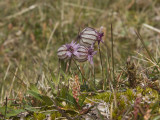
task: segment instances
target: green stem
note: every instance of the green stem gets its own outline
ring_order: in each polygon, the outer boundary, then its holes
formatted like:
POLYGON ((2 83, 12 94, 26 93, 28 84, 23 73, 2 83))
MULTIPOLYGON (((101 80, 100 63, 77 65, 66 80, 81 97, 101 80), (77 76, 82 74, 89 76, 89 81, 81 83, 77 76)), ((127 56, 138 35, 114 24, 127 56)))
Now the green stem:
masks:
POLYGON ((94 86, 96 90, 96 86, 95 75, 95 68, 93 64, 93 70, 94 82, 94 86))
POLYGON ((6 96, 6 100, 5 113, 4 120, 6 120, 7 110, 7 104, 8 100, 6 96))
POLYGON ((73 60, 76 66, 80 73, 82 77, 85 81, 84 84, 85 82, 85 86, 86 84, 86 79, 82 73, 79 67, 73 57, 73 60))
MULTIPOLYGON (((68 70, 67 73, 68 71, 70 76, 70 68, 72 59, 69 60, 68 70)), ((71 79, 68 79, 68 91, 69 89, 69 83, 70 81, 69 80, 71 79)))
POLYGON ((102 73, 102 79, 104 80, 103 87, 103 91, 105 86, 104 85, 105 82, 103 69, 102 58, 100 47, 101 46, 98 46, 99 52, 100 61, 101 65, 102 73))

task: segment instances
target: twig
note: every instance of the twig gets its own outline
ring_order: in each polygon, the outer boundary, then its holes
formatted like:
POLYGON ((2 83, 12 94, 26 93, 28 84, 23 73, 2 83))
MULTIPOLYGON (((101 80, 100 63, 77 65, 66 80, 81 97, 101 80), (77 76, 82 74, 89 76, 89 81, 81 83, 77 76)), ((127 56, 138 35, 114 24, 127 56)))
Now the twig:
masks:
POLYGON ((112 120, 113 107, 113 102, 111 103, 110 112, 110 119, 112 120))
POLYGON ((118 76, 117 79, 116 90, 118 87, 118 85, 120 82, 121 77, 124 71, 123 68, 121 72, 118 76))
POLYGON ((143 26, 152 30, 156 32, 160 33, 160 29, 158 29, 154 27, 147 24, 143 24, 143 26))
POLYGON ((137 36, 140 40, 147 52, 151 60, 157 63, 157 62, 153 56, 152 56, 144 42, 144 41, 141 36, 139 32, 137 31, 135 31, 135 32, 137 36))
POLYGON ((0 88, 1 94, 1 98, 0 102, 1 104, 3 100, 1 99, 3 99, 2 95, 4 86, 3 88, 3 85, 5 80, 6 80, 10 67, 11 64, 10 61, 5 74, 2 82, 2 87, 0 88))
POLYGON ((17 71, 15 71, 13 79, 10 87, 9 94, 8 93, 9 97, 12 90, 13 86, 16 76, 18 69, 17 67, 16 70, 17 71))
POLYGON ((160 66, 158 64, 157 66, 158 62, 157 64, 155 63, 150 59, 145 56, 144 56, 141 54, 137 52, 136 51, 137 54, 145 58, 147 63, 148 62, 150 62, 151 63, 158 68, 160 68, 160 66), (147 61, 147 60, 148 60, 149 61, 147 61))
POLYGON ((127 115, 130 111, 132 107, 131 105, 128 109, 127 107, 127 110, 124 115, 123 114, 122 120, 125 120, 125 116, 127 116, 127 115))
POLYGON ((10 67, 11 64, 10 61, 5 74, 3 81, 4 79, 4 82, 8 74, 10 67))
POLYGON ((115 108, 117 108, 117 100, 116 93, 114 89, 112 83, 111 85, 111 81, 110 84, 113 94, 113 99, 114 97, 113 101, 114 99, 115 108))
POLYGON ((71 7, 76 7, 84 9, 91 10, 103 13, 104 11, 105 10, 98 9, 91 7, 79 5, 71 3, 65 2, 64 1, 64 5, 73 6, 71 7))
POLYGON ((54 27, 50 36, 46 47, 45 52, 47 52, 48 48, 49 45, 56 30, 59 25, 59 22, 57 22, 54 27))
POLYGON ((7 110, 7 104, 8 100, 6 96, 6 102, 5 111, 4 120, 6 120, 7 110))
POLYGON ((9 71, 13 76, 14 74, 14 78, 15 77, 21 81, 21 82, 24 81, 20 78, 18 77, 20 76, 16 76, 18 75, 13 72, 13 71, 9 71))
POLYGON ((75 116, 73 119, 74 120, 78 119, 81 115, 87 114, 95 105, 94 103, 93 105, 88 108, 89 109, 85 109, 81 111, 80 110, 80 115, 75 116))
POLYGON ((35 9, 38 5, 33 5, 28 8, 26 8, 19 12, 12 15, 6 17, 6 19, 9 19, 14 18, 23 14, 31 10, 35 9))

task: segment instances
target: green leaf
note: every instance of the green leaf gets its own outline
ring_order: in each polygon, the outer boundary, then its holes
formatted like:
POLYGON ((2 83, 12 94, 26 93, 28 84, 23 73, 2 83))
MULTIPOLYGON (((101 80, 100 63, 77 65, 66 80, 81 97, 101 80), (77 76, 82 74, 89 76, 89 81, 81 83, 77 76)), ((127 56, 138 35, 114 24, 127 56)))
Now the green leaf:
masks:
POLYGON ((53 105, 53 101, 51 100, 52 99, 47 96, 42 96, 42 99, 46 105, 51 106, 49 105, 53 105))
POLYGON ((38 93, 34 91, 30 90, 28 90, 27 93, 39 100, 42 101, 43 101, 42 98, 42 96, 38 93))
POLYGON ((60 60, 61 68, 61 70, 65 72, 66 68, 67 62, 68 61, 60 60))
MULTIPOLYGON (((47 79, 47 81, 50 83, 48 84, 51 88, 52 92, 52 94, 56 94, 57 91, 56 90, 54 87, 53 82, 51 80, 47 79)), ((53 80, 55 85, 56 84, 59 83, 57 81, 59 80, 53 80)))
POLYGON ((35 92, 36 91, 29 90, 26 92, 38 100, 40 100, 40 101, 45 103, 43 104, 49 105, 53 105, 53 101, 47 96, 43 95, 40 94, 35 92))
POLYGON ((156 101, 152 106, 152 112, 150 113, 154 113, 154 110, 155 112, 158 107, 159 109, 159 101, 156 101))
POLYGON ((160 120, 160 115, 159 115, 155 117, 154 116, 153 120, 160 120))
POLYGON ((80 97, 79 101, 79 105, 82 107, 85 100, 88 95, 87 94, 85 95, 80 97))
POLYGON ((76 101, 74 97, 68 93, 66 95, 66 99, 71 102, 72 102, 75 107, 77 105, 76 101))
POLYGON ((60 96, 59 98, 65 100, 66 102, 67 103, 71 105, 77 106, 76 100, 75 99, 72 95, 72 93, 69 93, 71 92, 67 89, 69 88, 63 87, 61 91, 60 96))
POLYGON ((25 108, 27 111, 34 112, 39 112, 41 110, 30 106, 26 106, 25 108))
MULTIPOLYGON (((7 112, 6 117, 9 118, 9 117, 16 116, 21 113, 27 111, 23 109, 14 109, 10 107, 7 107, 7 112)), ((0 113, 3 115, 5 115, 5 107, 0 107, 0 113)))
POLYGON ((37 93, 39 93, 39 91, 35 84, 30 84, 30 86, 29 90, 31 90, 37 93))

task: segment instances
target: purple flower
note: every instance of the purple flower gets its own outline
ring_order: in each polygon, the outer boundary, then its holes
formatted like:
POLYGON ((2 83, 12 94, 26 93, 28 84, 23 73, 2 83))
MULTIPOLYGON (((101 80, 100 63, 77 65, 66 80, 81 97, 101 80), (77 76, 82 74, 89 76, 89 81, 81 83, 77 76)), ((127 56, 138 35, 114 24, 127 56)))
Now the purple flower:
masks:
POLYGON ((98 51, 94 51, 93 45, 89 48, 88 49, 88 60, 93 66, 93 57, 97 52, 98 51))
POLYGON ((73 55, 78 56, 77 48, 78 49, 79 48, 79 44, 76 44, 76 42, 74 43, 73 41, 69 44, 64 45, 67 47, 67 53, 66 54, 70 57, 73 55))
POLYGON ((104 40, 103 42, 102 38, 104 35, 104 33, 102 31, 103 27, 101 27, 99 32, 97 32, 98 36, 97 41, 98 41, 98 45, 99 45, 101 41, 103 44, 104 40))
POLYGON ((71 55, 78 56, 79 56, 77 50, 79 48, 79 44, 76 44, 76 41, 74 44, 73 40, 70 44, 67 44, 62 46, 58 49, 58 53, 57 53, 59 58, 62 59, 69 59, 73 56, 71 55))

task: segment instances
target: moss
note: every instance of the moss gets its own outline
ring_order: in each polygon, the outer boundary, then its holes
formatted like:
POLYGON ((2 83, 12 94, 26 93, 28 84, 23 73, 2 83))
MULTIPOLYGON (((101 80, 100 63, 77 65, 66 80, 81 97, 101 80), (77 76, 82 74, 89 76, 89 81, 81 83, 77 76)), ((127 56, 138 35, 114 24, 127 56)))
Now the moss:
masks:
POLYGON ((55 111, 55 112, 51 114, 51 119, 54 120, 59 117, 61 117, 61 114, 59 112, 55 111))
POLYGON ((123 100, 119 100, 118 104, 118 108, 122 109, 121 110, 125 108, 126 104, 127 103, 123 100))
POLYGON ((120 118, 122 117, 118 114, 119 112, 119 108, 115 108, 112 114, 112 118, 115 120, 122 120, 120 118))
POLYGON ((34 113, 33 116, 35 120, 42 120, 46 118, 45 114, 39 113, 34 113))
POLYGON ((159 96, 157 91, 152 89, 148 87, 144 89, 143 89, 139 87, 137 87, 136 90, 137 90, 136 94, 137 94, 141 93, 143 96, 147 96, 151 99, 153 100, 157 100, 159 96))
POLYGON ((91 99, 98 100, 99 99, 100 100, 104 100, 106 102, 111 102, 113 98, 113 93, 109 92, 103 92, 105 93, 100 93, 96 95, 91 97, 91 99))
MULTIPOLYGON (((34 113, 33 116, 34 119, 37 120, 42 120, 46 118, 46 115, 41 113, 34 113)), ((55 120, 56 118, 61 117, 61 115, 58 111, 54 111, 51 115, 51 120, 55 120)))
POLYGON ((128 91, 124 92, 124 96, 125 94, 129 101, 135 100, 134 99, 135 96, 132 89, 128 89, 126 90, 128 91))
POLYGON ((112 114, 113 119, 115 119, 117 116, 117 109, 115 109, 112 114))
POLYGON ((139 93, 143 93, 144 88, 143 90, 139 85, 136 89, 136 93, 139 94, 139 93))
POLYGON ((121 120, 122 118, 122 116, 118 116, 117 120, 121 120))

